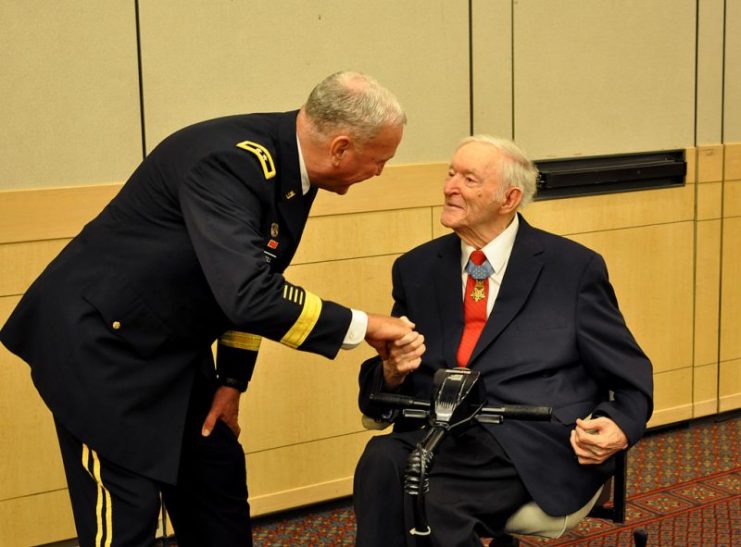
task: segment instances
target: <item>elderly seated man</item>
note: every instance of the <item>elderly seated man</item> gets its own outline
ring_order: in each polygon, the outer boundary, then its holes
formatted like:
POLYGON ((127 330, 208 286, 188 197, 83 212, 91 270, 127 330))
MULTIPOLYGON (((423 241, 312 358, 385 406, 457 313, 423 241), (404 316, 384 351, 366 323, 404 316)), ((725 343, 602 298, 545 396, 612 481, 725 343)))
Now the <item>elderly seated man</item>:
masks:
MULTIPOLYGON (((540 405, 553 407, 551 422, 506 421, 501 425, 475 423, 461 432, 446 436, 439 446, 429 474, 430 488, 424 503, 432 532, 427 541, 442 547, 481 545, 479 537, 495 535, 518 508, 533 500, 548 516, 572 515, 590 502, 614 469, 614 455, 638 442, 652 413, 652 365, 624 323, 602 256, 580 244, 530 226, 518 211, 534 196, 538 170, 512 141, 481 135, 464 139, 454 153, 445 182, 441 223, 456 232, 430 241, 401 256, 393 265, 393 316, 406 316, 417 329, 390 346, 385 359, 377 357, 363 363, 360 374, 360 408, 365 415, 379 420, 386 409, 370 399, 373 392, 391 392, 429 400, 434 372, 441 368, 468 367, 479 372, 488 405, 540 405)), ((391 434, 374 437, 367 445, 355 473, 354 503, 357 520, 357 545, 387 547, 414 544, 412 501, 403 492, 404 471, 409 453, 426 434, 419 421, 399 419, 391 434)))

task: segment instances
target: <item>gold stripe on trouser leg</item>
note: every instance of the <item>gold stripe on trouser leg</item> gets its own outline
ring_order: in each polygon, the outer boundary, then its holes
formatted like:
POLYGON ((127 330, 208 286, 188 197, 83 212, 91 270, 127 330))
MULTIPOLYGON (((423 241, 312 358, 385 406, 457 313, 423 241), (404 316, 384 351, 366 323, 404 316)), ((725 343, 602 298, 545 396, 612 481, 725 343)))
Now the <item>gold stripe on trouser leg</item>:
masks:
POLYGON ((96 452, 83 443, 82 462, 84 467, 95 481, 98 487, 98 493, 96 507, 96 522, 97 530, 95 542, 95 547, 110 547, 112 543, 112 512, 111 497, 109 491, 103 484, 101 476, 100 461, 96 452), (89 466, 92 459, 92 472, 89 466))

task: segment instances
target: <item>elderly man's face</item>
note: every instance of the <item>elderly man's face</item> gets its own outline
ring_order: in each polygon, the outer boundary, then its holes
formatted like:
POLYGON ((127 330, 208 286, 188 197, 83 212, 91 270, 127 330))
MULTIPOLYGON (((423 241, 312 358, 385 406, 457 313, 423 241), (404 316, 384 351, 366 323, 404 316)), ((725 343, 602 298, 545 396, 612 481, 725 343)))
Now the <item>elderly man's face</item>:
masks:
POLYGON ((445 202, 441 216, 441 224, 452 229, 471 244, 481 246, 497 235, 497 227, 501 224, 500 207, 504 196, 498 164, 501 154, 489 144, 472 142, 463 145, 455 153, 452 159, 444 187, 445 202))

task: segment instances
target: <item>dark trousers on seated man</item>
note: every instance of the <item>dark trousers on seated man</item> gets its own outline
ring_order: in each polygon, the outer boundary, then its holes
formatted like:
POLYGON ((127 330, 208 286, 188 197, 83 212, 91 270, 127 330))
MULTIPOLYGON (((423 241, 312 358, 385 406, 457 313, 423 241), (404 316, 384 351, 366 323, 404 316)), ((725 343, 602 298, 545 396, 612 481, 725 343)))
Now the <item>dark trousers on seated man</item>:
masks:
MULTIPOLYGON (((475 425, 461 433, 451 433, 438 445, 429 477, 429 491, 425 496, 426 512, 431 530, 430 544, 441 547, 468 546, 481 546, 480 537, 489 537, 502 528, 508 517, 530 499, 511 462, 499 444, 482 426, 475 425)), ((404 472, 409 455, 425 434, 425 429, 375 437, 371 440, 359 462, 355 475, 354 500, 358 531, 357 546, 362 547, 389 547, 415 545, 416 537, 408 532, 414 527, 414 499, 403 492, 404 472)))

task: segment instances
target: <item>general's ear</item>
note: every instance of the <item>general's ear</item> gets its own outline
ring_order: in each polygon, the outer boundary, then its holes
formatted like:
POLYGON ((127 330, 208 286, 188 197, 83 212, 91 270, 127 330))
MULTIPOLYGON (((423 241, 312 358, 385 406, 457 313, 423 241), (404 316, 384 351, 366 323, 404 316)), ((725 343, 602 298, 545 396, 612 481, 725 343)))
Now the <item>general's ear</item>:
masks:
POLYGON ((337 166, 346 152, 351 146, 351 140, 349 136, 343 135, 338 135, 331 140, 330 147, 330 152, 333 165, 337 166))

